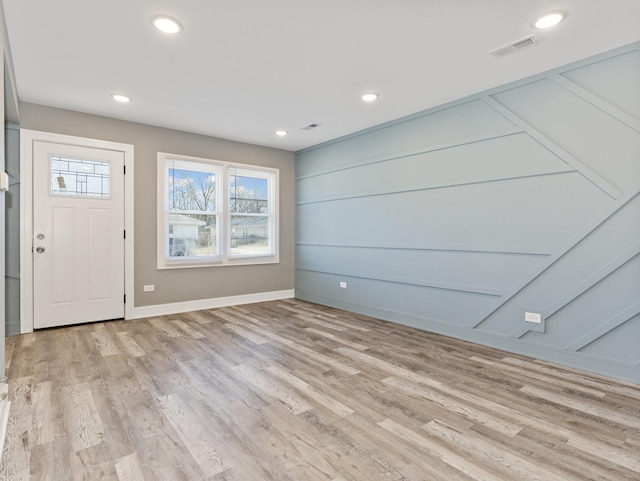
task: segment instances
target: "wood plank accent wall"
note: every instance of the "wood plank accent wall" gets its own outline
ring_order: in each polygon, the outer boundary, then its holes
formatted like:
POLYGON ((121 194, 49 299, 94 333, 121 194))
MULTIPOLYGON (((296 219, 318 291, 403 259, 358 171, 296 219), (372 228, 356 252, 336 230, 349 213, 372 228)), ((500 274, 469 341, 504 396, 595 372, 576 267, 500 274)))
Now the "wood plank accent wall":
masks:
POLYGON ((297 253, 296 294, 299 298, 368 315, 640 383, 640 76, 640 42, 562 68, 297 153, 297 253), (524 322, 524 311, 542 312, 544 321, 542 327, 524 322), (347 282, 347 289, 339 288, 339 281, 347 282))

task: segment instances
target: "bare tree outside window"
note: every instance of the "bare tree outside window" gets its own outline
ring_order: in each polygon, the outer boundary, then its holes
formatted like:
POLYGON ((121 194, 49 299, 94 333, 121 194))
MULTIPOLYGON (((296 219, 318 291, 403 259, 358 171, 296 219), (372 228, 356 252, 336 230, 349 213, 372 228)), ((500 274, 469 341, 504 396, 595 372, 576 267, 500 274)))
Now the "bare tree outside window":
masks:
POLYGON ((215 174, 207 172, 192 171, 179 169, 169 169, 169 208, 173 210, 210 212, 215 210, 216 188, 215 174))
POLYGON ((217 221, 216 210, 216 174, 212 172, 169 168, 169 257, 192 257, 214 255, 218 254, 216 228, 217 221))
POLYGON ((268 213, 268 183, 266 179, 232 175, 230 177, 230 211, 234 213, 243 213, 264 214, 268 213))

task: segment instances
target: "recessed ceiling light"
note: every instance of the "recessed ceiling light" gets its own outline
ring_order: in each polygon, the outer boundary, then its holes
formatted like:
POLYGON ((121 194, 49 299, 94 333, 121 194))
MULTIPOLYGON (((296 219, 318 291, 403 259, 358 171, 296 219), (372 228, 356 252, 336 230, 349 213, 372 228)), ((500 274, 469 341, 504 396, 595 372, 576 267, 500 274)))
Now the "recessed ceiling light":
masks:
POLYGON ((125 95, 119 94, 112 94, 111 97, 116 101, 122 103, 126 103, 131 101, 131 98, 125 95))
POLYGON ((283 130, 276 130, 275 132, 277 136, 283 137, 287 135, 288 133, 287 131, 283 130))
POLYGON ((362 94, 361 98, 363 101, 368 102, 372 102, 378 99, 379 98, 379 94, 375 93, 367 93, 363 95, 362 94))
POLYGON ((170 17, 166 16, 157 16, 152 19, 153 25, 159 30, 165 33, 172 34, 179 33, 182 29, 181 25, 174 19, 170 17))
POLYGON ((545 29, 550 28, 556 25, 562 21, 565 17, 567 13, 557 11, 536 18, 532 23, 535 28, 540 29, 545 29))

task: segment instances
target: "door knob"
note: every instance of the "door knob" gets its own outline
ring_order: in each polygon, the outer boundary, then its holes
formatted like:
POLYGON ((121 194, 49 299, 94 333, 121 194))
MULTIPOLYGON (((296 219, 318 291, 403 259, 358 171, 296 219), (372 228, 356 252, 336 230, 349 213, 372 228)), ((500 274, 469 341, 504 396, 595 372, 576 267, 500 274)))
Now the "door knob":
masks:
POLYGON ((38 246, 36 249, 37 252, 39 253, 43 253, 45 250, 45 248, 41 246, 38 246))

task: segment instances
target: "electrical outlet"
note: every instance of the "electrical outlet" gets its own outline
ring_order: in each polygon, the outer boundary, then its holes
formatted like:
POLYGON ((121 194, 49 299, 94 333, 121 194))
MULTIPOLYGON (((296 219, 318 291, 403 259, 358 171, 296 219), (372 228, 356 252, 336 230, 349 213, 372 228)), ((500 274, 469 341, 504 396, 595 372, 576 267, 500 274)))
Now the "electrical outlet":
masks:
POLYGON ((540 313, 526 312, 525 313, 525 321, 529 323, 542 324, 542 316, 540 313))
POLYGON ((341 280, 339 284, 340 288, 346 289, 347 287, 347 282, 343 281, 342 282, 341 280))
POLYGON ((146 292, 151 292, 155 291, 155 285, 144 285, 143 287, 143 291, 146 292))

